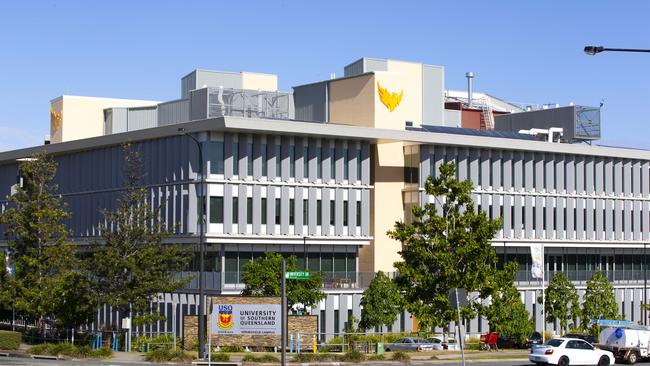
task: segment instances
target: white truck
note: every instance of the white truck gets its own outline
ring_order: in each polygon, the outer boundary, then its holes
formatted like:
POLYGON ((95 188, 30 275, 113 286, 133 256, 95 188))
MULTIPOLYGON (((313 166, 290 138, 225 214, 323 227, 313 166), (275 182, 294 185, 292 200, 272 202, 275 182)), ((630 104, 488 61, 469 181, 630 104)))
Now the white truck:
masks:
POLYGON ((645 359, 650 357, 650 329, 632 322, 627 321, 609 320, 599 320, 595 323, 602 328, 599 338, 598 348, 605 349, 611 351, 617 359, 626 362, 630 364, 634 364, 641 359, 645 359))

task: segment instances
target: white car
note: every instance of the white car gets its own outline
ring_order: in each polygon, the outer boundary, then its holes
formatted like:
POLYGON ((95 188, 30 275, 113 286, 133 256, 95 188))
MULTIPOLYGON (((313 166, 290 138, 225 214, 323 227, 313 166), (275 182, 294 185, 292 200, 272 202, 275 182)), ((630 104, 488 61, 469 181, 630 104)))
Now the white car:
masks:
POLYGON ((589 343, 581 339, 573 338, 557 338, 549 340, 546 344, 533 347, 529 356, 529 360, 540 366, 548 364, 552 364, 560 366, 579 365, 590 365, 607 366, 615 364, 615 359, 612 352, 596 348, 589 343))

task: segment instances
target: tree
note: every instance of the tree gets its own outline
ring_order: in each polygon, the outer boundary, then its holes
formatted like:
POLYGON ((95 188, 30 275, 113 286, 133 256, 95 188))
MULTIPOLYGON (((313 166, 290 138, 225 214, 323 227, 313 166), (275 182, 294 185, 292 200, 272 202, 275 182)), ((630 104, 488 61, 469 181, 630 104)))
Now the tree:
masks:
POLYGON ((360 304, 362 307, 359 325, 361 329, 369 329, 377 327, 388 326, 394 323, 397 319, 397 315, 402 309, 402 298, 398 288, 388 276, 379 270, 364 292, 360 304))
POLYGON ((504 270, 497 274, 495 282, 495 292, 491 297, 491 301, 490 305, 484 308, 482 312, 489 322, 491 330, 496 331, 505 336, 515 338, 519 344, 524 344, 526 338, 532 334, 535 328, 529 314, 521 300, 521 296, 514 283, 515 276, 518 266, 515 262, 505 263, 504 270))
POLYGON ((92 259, 93 289, 103 303, 109 304, 122 313, 134 318, 134 324, 150 323, 161 318, 156 312, 149 314, 149 304, 159 293, 172 292, 181 288, 188 282, 174 279, 174 275, 185 267, 190 259, 190 253, 176 245, 163 243, 173 232, 167 228, 163 212, 163 204, 152 208, 146 189, 139 184, 142 176, 140 154, 132 149, 129 144, 123 146, 125 161, 125 186, 121 193, 115 211, 104 211, 105 222, 100 225, 101 241, 96 243, 92 259))
POLYGON ((603 272, 599 271, 594 273, 590 280, 587 283, 587 288, 583 299, 582 308, 581 327, 585 330, 587 330, 591 320, 604 319, 617 319, 619 316, 617 303, 614 295, 614 291, 613 287, 603 272))
POLYGON ((545 291, 545 303, 546 321, 552 323, 559 319, 561 327, 567 333, 570 319, 574 328, 577 324, 577 319, 580 314, 580 310, 578 302, 578 295, 575 287, 564 273, 558 271, 550 282, 545 291))
POLYGON ((423 326, 436 326, 443 327, 456 318, 456 308, 452 306, 448 293, 455 288, 465 288, 468 294, 477 293, 466 305, 461 307, 462 317, 467 318, 475 317, 481 301, 489 296, 493 289, 489 286, 498 270, 495 267, 497 259, 495 251, 490 242, 501 226, 501 219, 490 220, 482 210, 476 211, 471 197, 472 182, 468 180, 460 182, 455 178, 455 167, 453 163, 441 164, 438 178, 428 177, 424 189, 427 194, 434 197, 442 205, 442 212, 438 212, 434 203, 429 203, 413 209, 414 221, 410 224, 397 222, 393 230, 387 233, 390 237, 402 243, 401 257, 402 261, 394 263, 400 275, 395 280, 404 298, 407 310, 417 318, 423 326))
MULTIPOLYGON (((268 252, 263 256, 249 262, 244 265, 243 281, 245 285, 242 295, 249 296, 272 296, 276 297, 281 296, 281 264, 283 257, 280 253, 268 252)), ((310 307, 314 306, 326 296, 322 290, 322 276, 318 273, 310 273, 310 278, 305 280, 292 279, 286 280, 287 305, 289 309, 297 304, 301 304, 305 307, 310 307)), ((297 260, 295 256, 286 257, 286 271, 297 271, 297 260)))
POLYGON ((86 285, 86 278, 82 270, 82 262, 75 256, 76 250, 75 244, 67 239, 68 232, 63 222, 71 216, 61 196, 57 194, 58 186, 54 181, 57 165, 50 157, 44 154, 38 154, 18 163, 22 184, 16 186, 16 193, 8 198, 10 206, 0 217, 0 222, 6 225, 5 236, 8 240, 9 256, 15 268, 14 274, 9 282, 14 306, 18 310, 35 318, 43 330, 46 317, 55 317, 60 324, 68 326, 84 323, 94 314, 95 306, 92 298, 79 297, 78 290, 86 285), (72 323, 63 319, 76 319, 72 323), (82 299, 87 303, 81 304, 82 299))

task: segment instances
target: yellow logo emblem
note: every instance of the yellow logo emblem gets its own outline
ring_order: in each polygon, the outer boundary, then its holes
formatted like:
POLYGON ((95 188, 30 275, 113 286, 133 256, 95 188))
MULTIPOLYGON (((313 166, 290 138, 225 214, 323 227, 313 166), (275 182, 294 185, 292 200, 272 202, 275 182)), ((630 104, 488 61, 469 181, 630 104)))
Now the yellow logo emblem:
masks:
POLYGON ((399 105, 402 99, 403 95, 403 88, 399 95, 395 92, 390 92, 386 89, 380 86, 379 82, 377 82, 378 91, 380 100, 391 112, 399 105))
POLYGON ((50 111, 51 119, 51 133, 52 135, 56 133, 60 127, 62 122, 62 111, 58 113, 51 107, 50 111))

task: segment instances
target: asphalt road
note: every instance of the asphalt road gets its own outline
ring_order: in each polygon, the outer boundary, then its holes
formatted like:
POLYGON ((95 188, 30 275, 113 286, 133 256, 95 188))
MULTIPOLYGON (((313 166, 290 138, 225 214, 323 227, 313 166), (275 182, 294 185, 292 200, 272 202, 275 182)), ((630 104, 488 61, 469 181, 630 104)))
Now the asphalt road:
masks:
MULTIPOLYGON (((3 358, 0 358, 0 366, 20 365, 25 366, 67 366, 78 365, 101 366, 128 366, 153 365, 146 362, 142 363, 124 362, 124 363, 107 360, 108 361, 75 361, 53 360, 36 360, 25 358, 3 358)), ((467 360, 466 364, 476 366, 531 366, 530 363, 522 360, 516 361, 508 360, 502 361, 496 360, 467 360)), ((414 363, 414 365, 449 366, 461 366, 460 360, 453 361, 436 361, 428 363, 414 363)), ((386 366, 386 363, 379 363, 375 364, 369 363, 364 363, 363 366, 386 366)))

